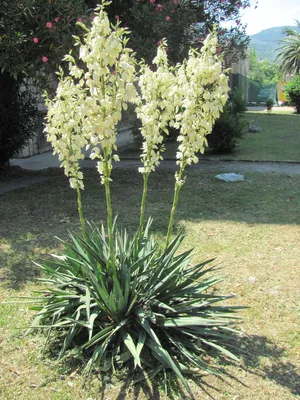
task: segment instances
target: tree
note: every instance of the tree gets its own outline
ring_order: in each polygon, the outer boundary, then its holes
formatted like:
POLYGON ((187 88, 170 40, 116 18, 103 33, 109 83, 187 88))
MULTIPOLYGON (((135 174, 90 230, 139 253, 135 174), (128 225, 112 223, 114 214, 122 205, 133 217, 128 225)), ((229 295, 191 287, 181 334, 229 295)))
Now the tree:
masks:
POLYGON ((249 59, 249 78, 253 80, 258 81, 261 83, 276 83, 279 81, 277 64, 268 60, 258 61, 257 56, 255 50, 251 49, 249 59))
POLYGON ((165 37, 168 43, 168 56, 173 64, 185 58, 191 46, 199 48, 207 34, 213 26, 217 26, 219 35, 220 51, 226 51, 228 63, 244 54, 244 52, 249 40, 245 32, 245 27, 240 22, 240 11, 250 6, 250 0, 138 0, 116 0, 111 3, 108 10, 111 21, 118 19, 132 31, 130 44, 137 53, 138 58, 143 58, 150 64, 156 51, 157 44, 165 37), (232 28, 224 28, 225 22, 232 22, 232 28))
MULTIPOLYGON (((281 40, 281 45, 278 49, 278 54, 276 60, 277 66, 278 64, 279 71, 282 75, 286 75, 290 74, 294 75, 300 74, 300 32, 297 32, 297 30, 292 28, 285 28, 282 32, 288 35, 281 40)), ((300 30, 300 22, 296 21, 298 27, 300 30)))
MULTIPOLYGON (((248 38, 245 34, 245 28, 240 22, 240 11, 250 6, 250 0, 113 0, 107 7, 111 23, 116 24, 118 20, 132 32, 130 44, 139 59, 143 58, 150 64, 156 51, 157 44, 165 37, 168 42, 170 60, 174 63, 182 60, 186 56, 190 46, 201 47, 203 40, 215 24, 218 28, 220 48, 226 52, 229 60, 242 54, 248 42, 248 38), (231 22, 234 27, 226 29, 221 26, 226 22, 231 22)), ((78 20, 88 24, 94 8, 100 0, 57 0, 53 1, 45 0, 1 0, 0 5, 0 67, 15 76, 37 76, 37 70, 39 81, 48 76, 53 76, 64 55, 68 53, 74 40, 72 35, 80 35, 82 29, 75 24, 78 20)))

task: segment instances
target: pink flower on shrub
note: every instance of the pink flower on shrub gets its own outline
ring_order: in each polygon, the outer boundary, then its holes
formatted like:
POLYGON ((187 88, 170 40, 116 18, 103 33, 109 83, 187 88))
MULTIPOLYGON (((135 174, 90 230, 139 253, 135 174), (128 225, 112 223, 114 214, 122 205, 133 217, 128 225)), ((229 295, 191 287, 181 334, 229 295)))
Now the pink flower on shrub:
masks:
POLYGON ((173 0, 174 5, 178 5, 178 0, 173 0))
POLYGON ((155 2, 155 0, 149 0, 150 2, 150 3, 154 4, 155 2))
POLYGON ((157 6, 155 10, 155 11, 160 12, 162 12, 163 8, 164 7, 160 4, 157 4, 157 6))
POLYGON ((78 18, 77 21, 78 22, 82 22, 83 21, 82 18, 78 18))
POLYGON ((60 18, 61 17, 57 17, 53 19, 55 20, 54 21, 57 23, 59 22, 60 18))
POLYGON ((170 21, 171 17, 170 19, 170 16, 166 16, 165 19, 166 21, 170 21))
POLYGON ((45 56, 43 56, 42 59, 43 63, 47 63, 48 62, 48 58, 45 56))
POLYGON ((119 16, 117 15, 116 14, 115 18, 118 22, 119 19, 119 16))
POLYGON ((47 22, 46 24, 46 28, 52 28, 53 25, 52 22, 47 22))
POLYGON ((38 43, 39 41, 39 40, 36 36, 33 40, 34 43, 38 43))

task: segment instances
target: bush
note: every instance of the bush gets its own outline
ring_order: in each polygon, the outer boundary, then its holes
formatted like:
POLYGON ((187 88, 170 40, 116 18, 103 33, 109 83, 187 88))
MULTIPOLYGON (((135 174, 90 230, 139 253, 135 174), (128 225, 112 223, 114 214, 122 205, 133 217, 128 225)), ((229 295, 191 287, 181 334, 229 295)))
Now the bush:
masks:
POLYGON ((275 104, 273 99, 271 98, 269 98, 266 102, 267 111, 270 112, 271 112, 274 105, 275 104))
POLYGON ((88 361, 85 368, 86 372, 96 368, 106 372, 122 367, 132 370, 137 366, 154 374, 166 369, 172 369, 189 390, 184 375, 196 368, 209 372, 214 372, 212 360, 209 354, 209 349, 215 349, 222 355, 238 360, 227 348, 235 334, 231 327, 233 315, 237 307, 217 305, 227 297, 217 294, 210 290, 222 280, 208 275, 215 269, 206 267, 213 259, 194 266, 190 266, 191 250, 178 254, 177 252, 184 236, 181 232, 164 251, 160 250, 156 242, 149 233, 150 223, 148 222, 143 237, 138 233, 130 238, 125 231, 119 232, 114 224, 115 249, 113 256, 116 266, 116 274, 109 269, 111 257, 109 244, 104 227, 90 230, 86 238, 71 236, 71 243, 65 243, 66 253, 41 268, 51 275, 45 282, 50 285, 42 304, 33 323, 34 326, 48 326, 48 337, 51 343, 61 343, 60 358, 68 354, 88 361), (52 330, 56 330, 56 335, 51 335, 52 330))
POLYGON ((285 92, 290 100, 293 106, 295 106, 296 110, 297 113, 300 114, 300 76, 296 76, 292 81, 287 84, 285 88, 285 92))
POLYGON ((245 116, 246 107, 244 99, 240 91, 233 91, 222 112, 218 120, 216 121, 211 134, 207 136, 209 150, 216 153, 225 153, 232 152, 237 147, 239 139, 243 136, 243 131, 247 124, 245 116))
POLYGON ((37 122, 37 111, 35 99, 28 86, 23 81, 21 84, 11 78, 8 73, 4 73, 0 75, 0 118, 1 122, 0 129, 0 170, 3 170, 5 166, 9 164, 9 160, 17 155, 22 148, 34 134, 34 130, 37 122))

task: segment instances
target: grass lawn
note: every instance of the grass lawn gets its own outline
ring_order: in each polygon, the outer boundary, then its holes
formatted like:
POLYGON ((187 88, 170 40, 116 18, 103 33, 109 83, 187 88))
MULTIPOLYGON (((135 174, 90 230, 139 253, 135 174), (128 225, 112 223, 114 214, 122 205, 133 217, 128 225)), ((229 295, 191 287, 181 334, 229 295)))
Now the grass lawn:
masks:
MULTIPOLYGON (((300 176, 291 177, 273 174, 247 173, 245 181, 232 184, 214 179, 215 172, 200 169, 188 172, 187 185, 183 187, 176 218, 177 225, 186 227, 187 236, 183 248, 194 247, 194 263, 216 256, 223 269, 219 272, 227 278, 219 288, 222 293, 236 295, 231 301, 234 305, 250 306, 241 312, 240 329, 247 335, 237 343, 237 352, 242 361, 241 365, 232 365, 220 359, 220 366, 226 374, 223 380, 210 376, 191 383, 196 399, 245 399, 249 400, 296 399, 300 397, 300 341, 299 326, 300 282, 299 277, 300 241, 300 176)), ((40 334, 23 337, 24 328, 30 321, 32 314, 25 305, 0 304, 0 398, 4 400, 32 400, 49 399, 53 400, 122 399, 184 399, 181 387, 171 383, 171 393, 165 395, 159 380, 155 380, 155 385, 145 384, 134 388, 121 381, 104 384, 96 376, 85 386, 76 365, 56 366, 54 357, 41 355, 40 350, 44 337, 40 334)), ((0 302, 7 301, 41 287, 35 278, 39 276, 38 268, 32 264, 32 260, 40 260, 61 249, 59 242, 55 237, 67 238, 69 230, 79 230, 75 192, 70 189, 67 181, 62 175, 53 176, 46 182, 7 193, 0 197, 0 302)), ((131 231, 137 226, 141 188, 141 177, 135 170, 114 170, 112 189, 114 209, 119 212, 119 224, 125 224, 131 231)), ((168 212, 172 200, 173 172, 162 170, 151 178, 147 212, 154 217, 153 231, 163 240, 167 226, 168 212)), ((82 194, 86 217, 97 222, 105 219, 104 191, 98 185, 99 179, 94 171, 87 171, 87 190, 82 194)), ((273 119, 277 115, 260 117, 273 119)))
POLYGON ((226 158, 265 161, 300 161, 300 116, 292 113, 285 113, 279 110, 273 111, 269 114, 265 111, 247 113, 247 119, 257 126, 262 130, 256 133, 246 133, 240 142, 239 147, 233 155, 226 158))
MULTIPOLYGON (((288 112, 286 109, 275 108, 269 115, 266 111, 255 111, 247 112, 246 116, 249 121, 260 128, 260 132, 253 133, 245 132, 244 137, 239 141, 239 146, 234 152, 229 154, 217 155, 209 153, 204 154, 204 158, 208 158, 222 160, 246 160, 269 161, 296 161, 300 162, 300 115, 294 114, 292 107, 288 112)), ((177 146, 177 142, 167 142, 164 158, 173 158, 176 156, 177 146)), ((122 152, 124 157, 139 157, 139 152, 138 148, 128 148, 122 152)))

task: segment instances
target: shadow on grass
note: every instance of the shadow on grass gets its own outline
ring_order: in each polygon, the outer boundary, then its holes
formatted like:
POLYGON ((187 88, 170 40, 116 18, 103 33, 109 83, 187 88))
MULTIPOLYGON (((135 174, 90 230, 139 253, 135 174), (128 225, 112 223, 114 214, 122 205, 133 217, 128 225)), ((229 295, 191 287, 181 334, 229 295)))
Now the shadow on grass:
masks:
MULTIPOLYGON (((274 382, 278 385, 289 390, 293 395, 300 395, 300 376, 299 371, 295 365, 288 361, 284 361, 285 349, 274 343, 264 336, 252 335, 238 340, 235 345, 236 349, 235 354, 242 360, 242 367, 246 372, 274 382)), ((230 375, 225 371, 225 375, 237 381, 237 378, 230 375)))
MULTIPOLYGON (((239 368, 244 370, 247 374, 251 374, 263 379, 267 379, 276 383, 277 385, 287 389, 294 395, 300 395, 300 376, 295 365, 290 362, 285 362, 283 358, 286 350, 262 336, 253 335, 238 339, 234 346, 236 349, 235 354, 240 358, 241 362, 239 368)), ((130 392, 133 399, 140 399, 139 395, 144 395, 147 399, 160 400, 164 390, 164 381, 161 373, 150 382, 146 378, 137 384, 134 383, 135 378, 132 374, 124 379, 121 387, 115 397, 116 400, 125 400, 130 392)), ((225 389, 214 380, 214 384, 208 382, 205 376, 192 375, 187 377, 192 385, 202 391, 201 395, 205 395, 213 400, 218 400, 218 395, 225 389)), ((246 390, 251 391, 251 388, 235 375, 228 371, 228 367, 236 364, 228 360, 220 360, 219 368, 222 374, 218 379, 228 387, 232 387, 235 381, 246 390)), ((181 384, 172 373, 168 373, 167 378, 167 397, 172 400, 179 399, 190 399, 191 397, 186 393, 181 384)), ((101 400, 106 400, 107 394, 110 390, 102 378, 101 400)), ((191 399, 199 398, 199 393, 191 399)))
MULTIPOLYGON (((155 400, 160 400, 163 394, 168 396, 168 399, 173 400, 178 399, 178 395, 182 399, 189 399, 190 397, 185 392, 182 387, 176 379, 172 379, 172 382, 167 384, 167 392, 163 391, 164 383, 161 375, 156 376, 151 382, 144 373, 140 371, 136 374, 130 374, 124 379, 119 391, 115 396, 115 400, 124 400, 128 398, 127 395, 130 394, 133 399, 139 399, 141 395, 148 399, 155 400), (138 375, 138 383, 135 383, 138 375)), ((101 390, 100 399, 105 400, 107 397, 107 391, 110 391, 106 384, 104 379, 101 379, 102 386, 101 390)), ((175 378, 170 374, 166 377, 171 378, 175 378)))
MULTIPOLYGON (((248 347, 248 351, 243 356, 243 362, 246 368, 258 368, 256 374, 267 378, 272 381, 276 382, 278 385, 289 389, 292 394, 299 395, 300 393, 300 376, 299 371, 295 365, 288 361, 281 360, 285 354, 285 349, 269 341, 266 337, 256 336, 252 336, 243 344, 248 347), (267 365, 260 365, 262 358, 267 358, 267 365)), ((255 373, 252 370, 251 373, 255 373)))

